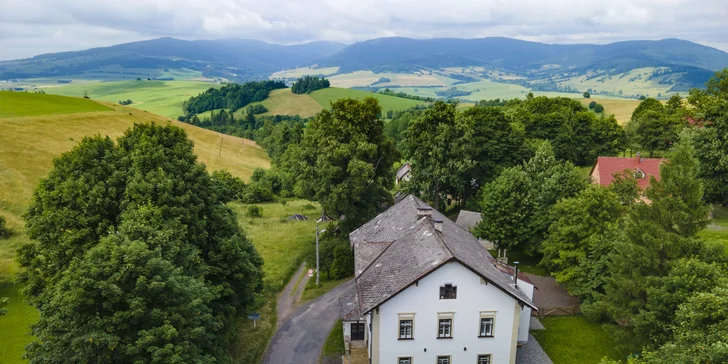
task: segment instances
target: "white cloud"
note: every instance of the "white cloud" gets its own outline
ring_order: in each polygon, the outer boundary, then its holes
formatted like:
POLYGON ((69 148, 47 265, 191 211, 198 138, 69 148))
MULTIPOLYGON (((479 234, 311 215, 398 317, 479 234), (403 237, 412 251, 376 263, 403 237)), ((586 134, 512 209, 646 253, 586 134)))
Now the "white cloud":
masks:
POLYGON ((641 39, 681 38, 728 50, 728 26, 728 2, 724 0, 501 0, 463 0, 448 2, 425 0, 271 0, 267 1, 235 0, 132 0, 119 1, 98 0, 0 0, 0 59, 12 59, 45 53, 81 49, 165 36, 170 36, 184 39, 251 38, 282 44, 297 43, 314 40, 333 40, 347 43, 385 36, 402 36, 420 38, 502 36, 555 43, 603 43, 622 40, 641 39))

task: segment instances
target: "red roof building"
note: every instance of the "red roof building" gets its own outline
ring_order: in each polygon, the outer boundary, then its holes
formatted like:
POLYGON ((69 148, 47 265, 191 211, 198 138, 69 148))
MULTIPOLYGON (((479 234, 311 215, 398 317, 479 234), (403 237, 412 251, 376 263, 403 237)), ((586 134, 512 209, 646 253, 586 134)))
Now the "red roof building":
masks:
POLYGON ((650 185, 650 177, 654 176, 659 182, 660 178, 660 164, 668 160, 663 158, 642 158, 638 153, 637 156, 630 158, 608 157, 598 157, 597 163, 593 168, 590 175, 594 183, 600 184, 604 186, 609 186, 614 179, 613 175, 626 170, 632 171, 637 179, 638 186, 643 190, 650 185))

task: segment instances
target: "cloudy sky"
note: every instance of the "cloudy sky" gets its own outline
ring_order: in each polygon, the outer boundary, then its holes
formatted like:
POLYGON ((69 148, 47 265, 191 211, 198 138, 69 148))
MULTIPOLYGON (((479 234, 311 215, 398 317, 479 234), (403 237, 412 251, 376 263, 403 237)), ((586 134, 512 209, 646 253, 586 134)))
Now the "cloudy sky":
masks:
POLYGON ((315 40, 329 40, 349 43, 378 37, 401 36, 418 38, 503 36, 552 43, 606 43, 620 40, 678 38, 689 40, 728 51, 728 0, 467 0, 447 1, 413 0, 126 0, 0 0, 0 60, 22 58, 44 53, 82 49, 167 36, 185 39, 248 38, 283 44, 300 43, 315 40))

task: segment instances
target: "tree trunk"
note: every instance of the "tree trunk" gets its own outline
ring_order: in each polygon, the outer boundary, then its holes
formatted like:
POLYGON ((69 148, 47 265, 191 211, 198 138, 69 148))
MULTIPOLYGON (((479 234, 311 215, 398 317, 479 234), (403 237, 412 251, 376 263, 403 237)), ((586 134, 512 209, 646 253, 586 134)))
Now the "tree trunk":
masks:
POLYGON ((439 211, 440 201, 440 180, 436 181, 434 197, 434 209, 438 211, 439 211))

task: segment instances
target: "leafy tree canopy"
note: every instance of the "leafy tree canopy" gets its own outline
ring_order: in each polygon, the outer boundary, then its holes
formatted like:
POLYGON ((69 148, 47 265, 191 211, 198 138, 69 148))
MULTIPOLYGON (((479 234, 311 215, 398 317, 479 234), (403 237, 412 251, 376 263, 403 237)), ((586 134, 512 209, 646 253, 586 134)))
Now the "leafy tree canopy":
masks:
POLYGON ((227 361, 227 342, 235 317, 248 307, 261 287, 261 259, 238 226, 232 211, 224 205, 218 186, 196 159, 191 142, 181 128, 141 123, 130 129, 115 143, 107 137, 86 138, 73 149, 55 160, 53 169, 35 190, 31 206, 26 216, 28 232, 33 242, 20 249, 18 259, 22 269, 18 279, 25 284, 25 295, 40 312, 40 320, 33 330, 36 340, 28 346, 27 356, 32 363, 54 361, 63 358, 79 362, 199 362, 227 361))

